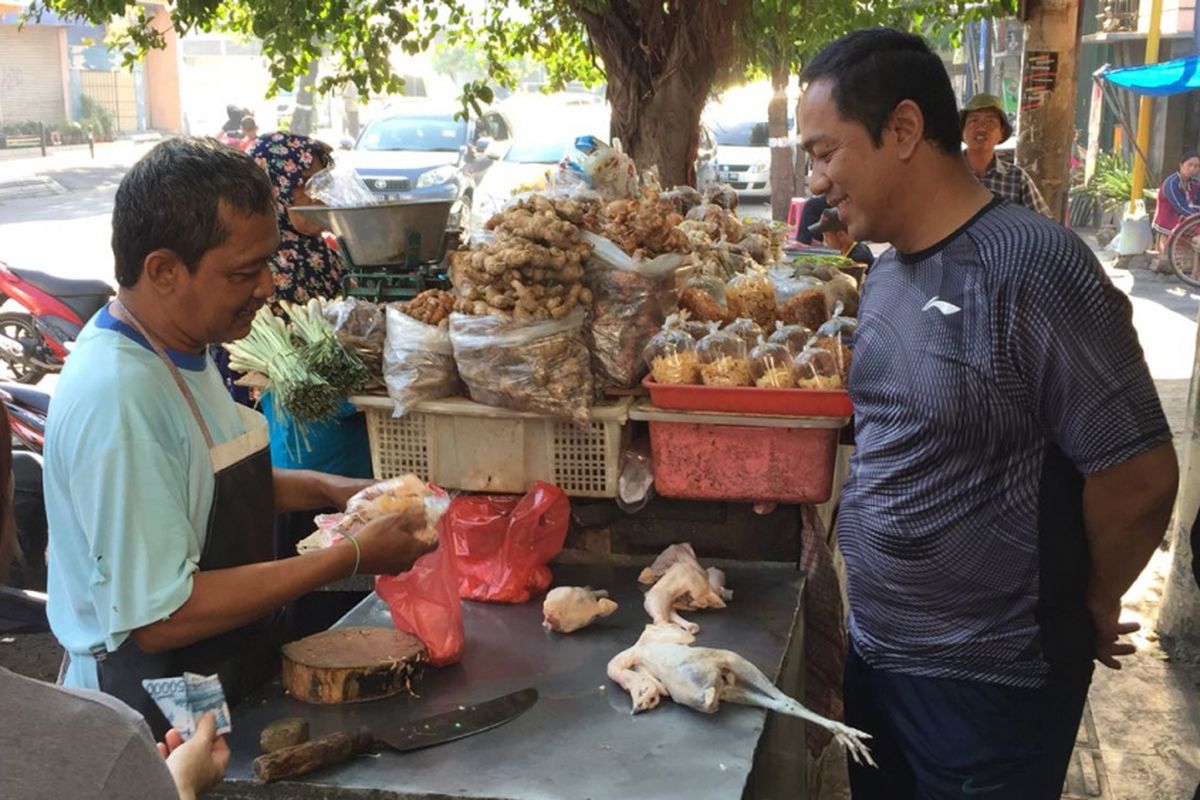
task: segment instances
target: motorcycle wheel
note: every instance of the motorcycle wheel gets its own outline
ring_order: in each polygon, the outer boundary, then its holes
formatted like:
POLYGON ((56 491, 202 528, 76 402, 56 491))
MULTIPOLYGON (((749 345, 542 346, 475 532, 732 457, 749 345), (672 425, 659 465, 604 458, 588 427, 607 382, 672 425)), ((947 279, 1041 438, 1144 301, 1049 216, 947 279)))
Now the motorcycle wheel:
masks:
MULTIPOLYGON (((0 313, 0 335, 19 341, 40 341, 40 335, 37 331, 31 318, 24 314, 16 312, 0 313)), ((14 381, 29 384, 35 384, 45 376, 45 371, 34 367, 25 361, 16 361, 0 356, 0 379, 9 379, 5 373, 14 381)))

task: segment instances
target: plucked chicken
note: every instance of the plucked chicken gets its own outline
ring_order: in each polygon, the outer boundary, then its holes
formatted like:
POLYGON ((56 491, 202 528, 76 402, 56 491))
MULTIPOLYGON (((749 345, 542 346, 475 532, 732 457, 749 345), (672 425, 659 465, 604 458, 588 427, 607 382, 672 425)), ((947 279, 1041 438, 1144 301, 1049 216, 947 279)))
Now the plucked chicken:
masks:
POLYGON ((692 634, 698 632, 700 626, 686 620, 677 613, 677 609, 689 610, 726 607, 725 601, 709 582, 710 575, 697 565, 681 559, 673 564, 645 595, 644 608, 655 624, 675 625, 692 634))
POLYGON ((645 568, 639 575, 639 583, 646 585, 651 585, 658 581, 672 565, 681 561, 700 567, 697 557, 690 543, 679 543, 668 546, 655 560, 650 567, 645 568))
POLYGON ((558 587, 548 592, 543 604, 544 628, 563 633, 570 633, 589 625, 597 619, 611 615, 618 609, 618 604, 609 598, 606 590, 594 590, 589 587, 558 587))
POLYGON ((633 705, 632 713, 653 709, 665 695, 678 703, 706 713, 715 713, 722 701, 759 707, 798 717, 829 730, 857 762, 875 765, 866 743, 871 735, 816 714, 782 692, 755 666, 737 653, 727 650, 689 646, 695 640, 692 635, 673 626, 649 625, 634 646, 618 654, 608 664, 607 675, 631 694, 633 705))

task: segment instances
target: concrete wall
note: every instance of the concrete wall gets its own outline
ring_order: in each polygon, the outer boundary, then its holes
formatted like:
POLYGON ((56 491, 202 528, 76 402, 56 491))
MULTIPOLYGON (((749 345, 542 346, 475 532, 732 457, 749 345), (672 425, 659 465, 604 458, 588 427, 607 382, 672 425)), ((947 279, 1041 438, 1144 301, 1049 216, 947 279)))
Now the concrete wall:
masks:
POLYGON ((144 80, 148 127, 163 132, 182 133, 183 126, 180 80, 180 55, 178 37, 171 24, 169 12, 164 7, 158 7, 152 19, 154 27, 163 32, 166 45, 164 49, 151 51, 145 59, 144 80))
POLYGON ((64 31, 61 27, 30 25, 20 30, 14 25, 0 24, 0 123, 32 119, 48 123, 60 122, 68 117, 66 78, 64 67, 66 47, 64 31))

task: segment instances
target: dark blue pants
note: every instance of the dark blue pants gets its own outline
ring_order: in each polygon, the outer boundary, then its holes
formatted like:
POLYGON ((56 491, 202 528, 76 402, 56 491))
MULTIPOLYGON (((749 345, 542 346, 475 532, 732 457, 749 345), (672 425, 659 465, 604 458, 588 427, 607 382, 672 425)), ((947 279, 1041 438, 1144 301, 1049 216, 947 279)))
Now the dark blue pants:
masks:
POLYGON ((872 668, 849 647, 844 684, 846 723, 874 736, 869 744, 879 769, 851 764, 850 775, 853 800, 942 800, 952 798, 979 798, 983 800, 1059 800, 1078 729, 1091 675, 1070 681, 1056 681, 1040 689, 1021 689, 974 681, 917 677, 872 668))

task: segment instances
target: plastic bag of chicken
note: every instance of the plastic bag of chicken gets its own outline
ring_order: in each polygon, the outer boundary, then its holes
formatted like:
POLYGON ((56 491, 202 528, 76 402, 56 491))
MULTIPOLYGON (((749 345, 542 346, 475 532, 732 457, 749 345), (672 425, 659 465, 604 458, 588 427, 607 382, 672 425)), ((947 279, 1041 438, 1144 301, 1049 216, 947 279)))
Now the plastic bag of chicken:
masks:
POLYGON ((448 537, 455 554, 459 594, 463 599, 505 603, 522 603, 549 588, 553 577, 547 563, 562 550, 571 515, 569 499, 563 490, 551 484, 537 481, 524 496, 502 495, 464 495, 454 499, 443 519, 443 536, 448 537))

